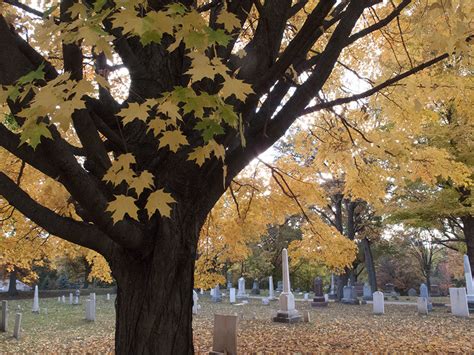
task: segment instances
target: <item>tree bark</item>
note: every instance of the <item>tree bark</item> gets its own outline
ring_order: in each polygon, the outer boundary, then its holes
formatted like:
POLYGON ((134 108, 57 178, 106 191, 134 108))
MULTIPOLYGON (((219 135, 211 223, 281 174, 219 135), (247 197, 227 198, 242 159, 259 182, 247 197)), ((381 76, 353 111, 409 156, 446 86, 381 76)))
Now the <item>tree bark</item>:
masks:
POLYGON ((148 246, 148 254, 139 256, 126 251, 121 251, 110 262, 113 275, 117 279, 116 321, 115 350, 117 354, 193 354, 192 321, 192 293, 194 282, 194 268, 200 223, 190 219, 180 220, 172 218, 162 220, 157 232, 147 236, 151 242, 148 246))
POLYGON ((377 287, 376 272, 372 253, 369 240, 367 238, 363 238, 361 242, 364 253, 365 261, 365 266, 367 271, 369 284, 370 284, 371 290, 373 292, 377 291, 377 287))
POLYGON ((18 295, 18 291, 16 287, 17 275, 17 270, 14 268, 11 272, 9 278, 9 284, 8 295, 10 296, 14 296, 18 295))
POLYGON ((465 216, 461 217, 461 219, 463 223, 463 230, 466 244, 467 248, 467 255, 468 255, 471 267, 471 271, 474 276, 474 217, 470 215, 465 216))

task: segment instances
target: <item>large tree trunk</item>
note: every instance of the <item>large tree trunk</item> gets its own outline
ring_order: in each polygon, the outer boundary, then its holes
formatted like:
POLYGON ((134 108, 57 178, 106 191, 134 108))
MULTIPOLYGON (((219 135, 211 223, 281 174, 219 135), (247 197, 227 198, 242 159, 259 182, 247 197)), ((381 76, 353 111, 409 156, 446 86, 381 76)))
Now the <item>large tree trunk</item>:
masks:
POLYGON ((192 218, 183 220, 173 219, 163 219, 158 227, 158 232, 150 236, 150 242, 147 248, 148 254, 140 256, 125 252, 121 252, 111 262, 112 271, 117 281, 116 320, 116 354, 193 354, 192 319, 192 293, 194 281, 194 267, 196 255, 197 240, 200 227, 198 223, 192 218))
POLYGON ((463 230, 466 244, 467 248, 467 255, 468 255, 471 267, 471 271, 474 276, 474 217, 470 215, 466 216, 461 217, 463 224, 463 230))
POLYGON ((14 268, 11 272, 9 278, 9 284, 8 295, 10 296, 14 296, 18 295, 18 292, 16 287, 17 275, 17 270, 14 268))
POLYGON ((364 253, 366 272, 367 270, 369 285, 370 283, 371 291, 373 292, 377 291, 377 284, 375 267, 372 253, 369 240, 367 238, 363 238, 361 242, 364 253))

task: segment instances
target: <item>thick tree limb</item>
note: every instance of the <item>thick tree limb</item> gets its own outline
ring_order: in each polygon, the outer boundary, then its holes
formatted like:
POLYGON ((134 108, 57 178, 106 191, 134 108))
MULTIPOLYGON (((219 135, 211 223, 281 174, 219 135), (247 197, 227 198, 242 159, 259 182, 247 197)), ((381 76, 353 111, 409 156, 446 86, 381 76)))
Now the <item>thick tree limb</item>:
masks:
POLYGON ((101 232, 94 226, 76 221, 72 219, 58 215, 49 209, 41 205, 34 200, 24 191, 20 188, 6 175, 0 171, 0 194, 13 206, 27 217, 50 233, 57 236, 74 243, 97 251, 106 257, 110 254, 113 244, 107 236, 101 232))
POLYGON ((25 4, 21 3, 17 0, 4 0, 4 2, 21 9, 36 16, 43 18, 44 17, 44 13, 25 4))

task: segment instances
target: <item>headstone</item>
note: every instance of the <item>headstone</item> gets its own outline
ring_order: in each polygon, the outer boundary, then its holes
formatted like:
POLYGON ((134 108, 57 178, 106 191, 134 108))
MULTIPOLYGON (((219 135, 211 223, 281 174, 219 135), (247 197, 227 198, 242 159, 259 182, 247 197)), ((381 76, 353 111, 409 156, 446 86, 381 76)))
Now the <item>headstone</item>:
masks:
POLYGON ((307 301, 309 300, 309 293, 304 293, 304 300, 307 301))
POLYGON ((236 303, 236 289, 234 288, 230 288, 229 293, 229 297, 230 303, 236 303))
POLYGON ((420 286, 420 298, 426 298, 427 300, 427 307, 428 311, 432 311, 432 304, 429 298, 428 288, 427 288, 426 284, 422 283, 420 286))
POLYGON ((408 296, 412 297, 416 297, 418 295, 417 291, 413 288, 410 288, 408 291, 408 296))
POLYGON ((65 295, 62 295, 61 297, 62 303, 66 303, 65 295))
POLYGON ((0 323, 0 331, 5 332, 9 331, 8 330, 8 301, 4 300, 3 299, 1 303, 2 305, 0 323))
POLYGON ((466 290, 467 296, 468 306, 471 311, 474 311, 474 284, 469 258, 466 254, 463 258, 464 262, 464 268, 466 284, 466 290))
POLYGON ((58 302, 61 302, 61 297, 59 295, 58 300, 58 302))
POLYGON ((214 314, 214 322, 213 345, 212 350, 209 354, 220 354, 237 355, 237 337, 238 315, 220 315, 214 314))
POLYGON ((315 296, 312 301, 311 304, 312 307, 324 307, 328 304, 325 299, 323 291, 323 283, 321 278, 317 277, 314 281, 314 285, 313 290, 315 294, 315 296))
POLYGON ((371 287, 368 283, 365 283, 363 287, 363 300, 367 301, 368 300, 373 300, 373 296, 372 292, 371 287))
POLYGON ((331 283, 329 295, 329 299, 336 299, 337 297, 336 289, 335 284, 335 278, 334 274, 331 274, 331 283))
POLYGON ((357 297, 363 297, 364 293, 363 292, 364 287, 364 283, 357 282, 355 283, 354 284, 354 288, 357 297))
POLYGON ((238 281, 238 286, 237 299, 241 300, 248 299, 248 295, 249 296, 245 291, 246 291, 245 286, 245 280, 242 276, 238 281))
POLYGON ((13 333, 13 337, 17 339, 18 340, 20 340, 21 336, 21 326, 22 314, 20 313, 16 313, 14 329, 13 333))
POLYGON ((75 292, 75 297, 77 297, 77 303, 75 304, 79 304, 80 292, 79 288, 78 290, 77 288, 75 292))
POLYGON ((193 292, 193 300, 192 313, 197 315, 199 307, 198 304, 198 300, 199 300, 197 292, 194 289, 193 292))
POLYGON ((200 294, 203 295, 204 293, 204 291, 202 287, 200 290, 200 294))
POLYGON ((257 295, 260 294, 259 284, 258 280, 255 279, 253 283, 253 288, 252 286, 251 294, 257 295))
POLYGON ((210 296, 213 297, 214 295, 215 289, 214 288, 210 290, 210 296))
POLYGON ((355 305, 359 305, 360 303, 357 297, 354 286, 351 286, 349 281, 348 285, 343 287, 343 297, 341 300, 342 303, 347 304, 355 305))
POLYGON ((106 298, 107 301, 110 301, 110 295, 111 294, 107 293, 106 298))
POLYGON ((433 297, 437 297, 441 296, 441 292, 439 286, 434 284, 430 286, 430 296, 433 297))
POLYGON ((269 276, 269 299, 272 300, 275 298, 274 293, 273 277, 271 276, 269 276))
POLYGON ((78 305, 79 303, 79 298, 80 297, 76 296, 74 298, 74 305, 78 305))
POLYGON ((417 305, 418 313, 423 314, 428 314, 428 298, 426 297, 418 297, 417 301, 417 305))
POLYGON ((91 297, 90 298, 86 300, 86 320, 93 321, 97 320, 96 319, 96 295, 95 293, 91 293, 89 297, 91 297))
POLYGON ((329 294, 324 294, 325 302, 327 302, 328 304, 329 300, 329 294))
POLYGON ((91 301, 90 299, 86 299, 85 304, 85 319, 89 321, 92 321, 91 310, 91 301))
POLYGON ((283 291, 283 281, 278 281, 277 283, 277 287, 276 291, 281 292, 283 291))
POLYGON ((383 292, 377 291, 373 293, 373 313, 376 314, 384 314, 384 296, 383 292))
POLYGON ((303 314, 303 319, 305 323, 309 323, 310 321, 310 315, 309 311, 304 311, 303 314))
POLYGON ((293 323, 301 322, 301 316, 295 307, 295 303, 294 296, 291 291, 289 275, 288 254, 287 249, 282 249, 282 264, 283 286, 283 290, 279 298, 279 309, 277 314, 272 320, 276 322, 293 323))
POLYGON ((262 304, 265 305, 269 305, 270 301, 269 298, 265 297, 262 299, 262 304))
POLYGON ((214 289, 213 295, 212 297, 212 301, 216 303, 222 301, 222 297, 219 285, 215 285, 217 286, 214 289))
POLYGON ((449 288, 450 297, 451 311, 452 314, 459 317, 469 317, 469 311, 467 299, 466 288, 449 288))
POLYGON ((229 271, 227 271, 227 288, 228 290, 233 287, 232 282, 232 273, 229 269, 229 271))
POLYGON ((34 297, 32 311, 34 313, 39 313, 40 310, 39 305, 39 300, 38 287, 36 284, 34 292, 34 297))
POLYGON ((395 292, 394 285, 392 283, 388 283, 385 285, 384 292, 384 293, 391 294, 395 292))
POLYGON ((69 304, 72 305, 73 303, 73 294, 71 293, 69 293, 69 304))

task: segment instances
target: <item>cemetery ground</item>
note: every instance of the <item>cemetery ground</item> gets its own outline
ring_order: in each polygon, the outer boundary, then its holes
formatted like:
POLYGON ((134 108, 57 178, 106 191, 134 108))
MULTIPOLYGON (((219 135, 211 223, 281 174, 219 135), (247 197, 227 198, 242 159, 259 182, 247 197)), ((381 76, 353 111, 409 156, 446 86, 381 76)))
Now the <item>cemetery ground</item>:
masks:
MULTIPOLYGON (((372 304, 357 306, 332 303, 326 308, 311 308, 309 302, 297 301, 296 307, 300 311, 310 311, 311 323, 285 324, 272 322, 271 318, 278 308, 278 301, 272 301, 269 306, 262 305, 260 299, 251 299, 248 305, 231 305, 224 296, 223 303, 213 303, 208 296, 200 296, 200 310, 193 320, 196 353, 205 354, 212 348, 213 314, 239 314, 238 343, 239 354, 250 353, 285 354, 323 352, 351 353, 356 352, 439 352, 474 353, 474 319, 457 318, 448 313, 446 307, 434 307, 434 311, 427 316, 417 315, 416 306, 396 305, 385 304, 385 315, 372 315, 372 304)), ((113 296, 111 301, 106 301, 106 295, 97 295, 97 321, 89 322, 84 319, 84 296, 79 306, 59 303, 56 298, 40 298, 41 313, 37 315, 31 313, 32 299, 9 300, 9 333, 0 333, 0 354, 19 353, 62 354, 69 353, 113 353, 115 317, 113 296), (14 315, 19 305, 23 312, 22 339, 18 341, 11 337, 14 321, 14 315)), ((405 302, 407 298, 402 296, 400 300, 405 302)))

